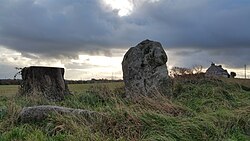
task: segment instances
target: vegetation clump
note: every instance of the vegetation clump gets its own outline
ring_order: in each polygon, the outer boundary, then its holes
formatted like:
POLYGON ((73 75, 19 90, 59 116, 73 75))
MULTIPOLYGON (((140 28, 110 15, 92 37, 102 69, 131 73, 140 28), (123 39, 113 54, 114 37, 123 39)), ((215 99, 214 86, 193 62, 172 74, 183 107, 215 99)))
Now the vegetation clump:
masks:
POLYGON ((173 79, 173 91, 174 95, 170 98, 162 95, 156 95, 153 97, 142 96, 131 99, 124 96, 124 89, 123 84, 112 83, 111 85, 92 85, 87 89, 68 96, 63 101, 57 102, 47 101, 47 99, 27 97, 10 97, 0 96, 0 140, 6 141, 11 140, 49 140, 51 141, 86 140, 178 140, 188 141, 189 140, 250 140, 250 92, 245 84, 243 87, 239 84, 221 79, 194 78, 188 79, 183 78, 173 79), (18 122, 18 116, 23 107, 36 105, 47 104, 94 111, 101 113, 104 117, 96 118, 94 122, 90 122, 85 116, 68 115, 57 113, 50 114, 46 119, 40 122, 22 123, 18 122))

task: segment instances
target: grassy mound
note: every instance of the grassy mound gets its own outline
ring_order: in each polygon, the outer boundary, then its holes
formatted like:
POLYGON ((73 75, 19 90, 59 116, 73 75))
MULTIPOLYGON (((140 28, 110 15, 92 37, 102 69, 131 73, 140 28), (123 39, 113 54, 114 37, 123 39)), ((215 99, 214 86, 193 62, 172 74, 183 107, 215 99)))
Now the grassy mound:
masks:
POLYGON ((145 97, 130 99, 124 98, 124 91, 120 84, 117 88, 98 85, 94 85, 88 88, 88 91, 84 91, 68 97, 62 102, 53 103, 41 98, 27 97, 17 97, 11 98, 2 96, 0 99, 0 141, 15 140, 31 140, 67 141, 82 140, 170 140, 182 140, 186 141, 193 140, 250 140, 250 92, 248 88, 237 83, 214 79, 191 79, 187 80, 181 79, 174 80, 173 97, 169 98, 162 96, 156 96, 151 98, 145 97), (67 107, 85 109, 99 112, 103 114, 106 118, 100 118, 93 122, 89 122, 84 116, 78 116, 54 114, 50 115, 47 119, 41 122, 21 123, 17 120, 18 114, 24 106, 42 105, 46 104, 63 106, 67 107))

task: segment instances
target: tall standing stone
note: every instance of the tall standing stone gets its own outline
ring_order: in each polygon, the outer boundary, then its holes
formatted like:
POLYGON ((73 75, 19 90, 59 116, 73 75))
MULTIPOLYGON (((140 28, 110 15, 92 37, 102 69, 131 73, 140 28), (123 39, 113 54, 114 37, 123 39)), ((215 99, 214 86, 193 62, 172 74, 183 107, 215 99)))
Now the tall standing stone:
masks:
POLYGON ((158 42, 148 40, 144 40, 135 47, 131 47, 126 53, 123 59, 122 65, 123 73, 123 77, 125 84, 126 96, 130 97, 142 95, 149 96, 158 94, 165 95, 171 95, 171 80, 169 79, 168 72, 166 64, 167 60, 167 56, 161 44, 158 42))
POLYGON ((66 83, 65 84, 64 75, 64 68, 49 67, 31 66, 32 67, 27 67, 22 69, 21 74, 22 76, 21 95, 25 95, 29 96, 36 95, 42 96, 50 100, 55 101, 59 101, 64 99, 65 95, 69 94, 69 90, 66 83))

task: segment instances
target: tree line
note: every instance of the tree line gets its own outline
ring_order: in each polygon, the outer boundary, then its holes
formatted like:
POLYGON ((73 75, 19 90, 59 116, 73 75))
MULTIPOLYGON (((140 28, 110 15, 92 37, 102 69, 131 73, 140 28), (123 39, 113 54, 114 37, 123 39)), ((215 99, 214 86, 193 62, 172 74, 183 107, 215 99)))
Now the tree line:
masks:
POLYGON ((202 72, 203 68, 203 66, 201 65, 195 65, 191 68, 179 67, 172 67, 172 69, 170 69, 170 76, 172 77, 176 77, 189 75, 198 74, 204 74, 204 72, 202 72))

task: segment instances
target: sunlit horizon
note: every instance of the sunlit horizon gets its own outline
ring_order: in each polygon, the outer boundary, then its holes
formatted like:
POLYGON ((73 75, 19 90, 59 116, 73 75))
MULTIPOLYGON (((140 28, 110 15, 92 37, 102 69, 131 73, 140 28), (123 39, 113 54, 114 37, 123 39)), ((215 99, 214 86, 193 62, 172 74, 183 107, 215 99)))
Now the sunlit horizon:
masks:
MULTIPOLYGON (((35 58, 31 59, 23 56, 20 52, 4 48, 5 47, 0 47, 2 51, 2 56, 0 56, 0 60, 1 60, 8 64, 12 67, 12 71, 4 76, 0 79, 12 79, 16 72, 15 67, 19 67, 24 68, 22 67, 37 66, 41 66, 60 67, 65 68, 65 79, 72 80, 80 80, 103 79, 109 79, 109 80, 113 79, 115 80, 122 79, 122 68, 121 64, 123 59, 123 56, 127 50, 120 50, 120 53, 123 52, 123 55, 110 57, 102 55, 89 55, 87 54, 79 55, 78 58, 72 59, 64 59, 46 58, 48 59, 40 58, 35 58)), ((195 65, 203 65, 203 73, 210 66, 210 62, 199 64, 191 61, 185 66, 180 64, 180 61, 184 59, 181 57, 176 58, 175 56, 176 50, 170 49, 172 50, 165 50, 168 56, 168 60, 167 65, 170 72, 172 67, 181 67, 193 69, 191 68, 195 65)), ((236 72, 236 78, 245 78, 244 66, 241 68, 234 68, 225 63, 214 63, 221 65, 229 72, 236 72)), ((249 78, 249 73, 247 70, 247 78, 249 78)), ((247 69, 248 70, 249 66, 247 69)))

